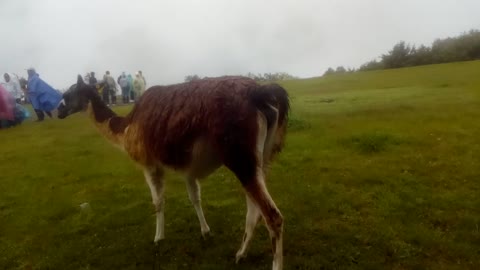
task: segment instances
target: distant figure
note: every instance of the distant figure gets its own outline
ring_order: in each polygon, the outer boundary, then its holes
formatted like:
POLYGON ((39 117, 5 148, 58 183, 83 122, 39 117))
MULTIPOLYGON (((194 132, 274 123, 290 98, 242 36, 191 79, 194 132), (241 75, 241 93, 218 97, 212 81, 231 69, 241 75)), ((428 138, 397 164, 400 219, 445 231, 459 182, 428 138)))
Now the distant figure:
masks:
POLYGON ((84 77, 84 82, 85 82, 89 83, 90 79, 90 75, 91 77, 90 72, 87 72, 85 76, 84 77))
POLYGON ((118 77, 117 81, 121 88, 122 92, 122 96, 123 104, 127 104, 129 101, 128 82, 128 80, 125 74, 125 72, 121 72, 123 73, 118 77))
POLYGON ((88 81, 90 85, 95 85, 97 83, 97 79, 95 77, 95 73, 93 72, 91 72, 89 77, 89 81, 88 81))
POLYGON ((104 76, 104 80, 106 84, 103 90, 102 96, 103 98, 104 103, 108 105, 109 103, 109 96, 111 96, 111 104, 114 105, 116 104, 116 93, 117 89, 115 81, 113 77, 111 76, 109 71, 106 71, 105 75, 104 76))
POLYGON ((5 72, 4 77, 5 83, 1 83, 7 91, 11 94, 17 103, 21 103, 22 92, 18 78, 14 75, 11 75, 5 72))
POLYGON ((37 121, 44 121, 44 110, 48 116, 51 117, 51 111, 55 110, 58 106, 62 98, 62 94, 58 91, 53 88, 41 79, 39 77, 34 68, 30 68, 27 70, 28 76, 28 81, 27 90, 28 96, 37 115, 37 121))
POLYGON ((28 111, 23 106, 16 102, 14 98, 7 89, 6 90, 0 83, 0 129, 14 126, 20 124, 25 119, 29 117, 28 111))
POLYGON ((135 100, 134 85, 133 87, 134 80, 131 74, 130 74, 127 76, 128 84, 129 97, 131 101, 134 101, 135 100))
POLYGON ((140 73, 138 72, 134 81, 134 85, 135 93, 136 98, 135 101, 139 101, 138 100, 143 93, 144 93, 145 89, 145 84, 143 79, 142 78, 140 73))
POLYGON ((0 84, 0 128, 2 127, 6 127, 10 124, 9 123, 14 121, 14 112, 15 102, 13 97, 8 90, 4 88, 2 84, 0 84))
POLYGON ((145 88, 146 88, 146 84, 147 86, 145 78, 143 75, 141 70, 140 70, 137 72, 141 75, 140 76, 142 79, 144 83, 145 88))
POLYGON ((21 77, 19 80, 21 90, 22 90, 24 97, 24 104, 26 104, 30 103, 28 96, 28 92, 27 88, 28 82, 24 77, 21 77))

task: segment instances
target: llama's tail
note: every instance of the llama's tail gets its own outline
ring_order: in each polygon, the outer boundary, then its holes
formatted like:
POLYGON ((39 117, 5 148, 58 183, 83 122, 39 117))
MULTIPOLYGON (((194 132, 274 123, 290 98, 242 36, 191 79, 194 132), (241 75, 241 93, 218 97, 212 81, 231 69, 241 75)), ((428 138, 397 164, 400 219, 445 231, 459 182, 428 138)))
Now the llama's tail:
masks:
POLYGON ((290 110, 290 106, 289 97, 287 92, 284 88, 277 84, 260 85, 255 92, 254 90, 250 96, 251 100, 260 111, 266 115, 269 128, 276 120, 278 125, 279 126, 284 125, 288 120, 288 115, 290 110), (275 119, 277 115, 272 113, 270 106, 272 106, 278 111, 278 119, 275 119))
POLYGON ((281 151, 284 145, 284 140, 286 133, 288 122, 288 117, 290 109, 290 103, 287 91, 277 84, 260 85, 255 92, 254 90, 249 97, 259 111, 260 111, 264 114, 267 120, 268 133, 266 145, 266 151, 267 155, 264 157, 266 164, 272 159, 275 154, 281 151))

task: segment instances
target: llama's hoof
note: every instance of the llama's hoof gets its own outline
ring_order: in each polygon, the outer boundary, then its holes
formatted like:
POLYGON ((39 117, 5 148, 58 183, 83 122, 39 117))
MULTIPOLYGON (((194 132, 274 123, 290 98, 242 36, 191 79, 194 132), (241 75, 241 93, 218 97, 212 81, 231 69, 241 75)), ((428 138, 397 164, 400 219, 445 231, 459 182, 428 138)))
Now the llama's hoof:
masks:
POLYGON ((160 243, 160 241, 161 243, 163 239, 164 241, 164 237, 155 237, 154 241, 154 245, 155 243, 156 245, 160 243))
POLYGON ((205 231, 207 232, 202 232, 202 239, 205 240, 211 239, 213 237, 213 233, 210 231, 205 231))
POLYGON ((213 239, 213 234, 211 233, 207 233, 209 234, 205 234, 201 236, 201 241, 205 244, 209 244, 213 241, 214 237, 213 239))
POLYGON ((245 254, 237 253, 236 256, 235 263, 237 264, 246 258, 246 255, 245 254))

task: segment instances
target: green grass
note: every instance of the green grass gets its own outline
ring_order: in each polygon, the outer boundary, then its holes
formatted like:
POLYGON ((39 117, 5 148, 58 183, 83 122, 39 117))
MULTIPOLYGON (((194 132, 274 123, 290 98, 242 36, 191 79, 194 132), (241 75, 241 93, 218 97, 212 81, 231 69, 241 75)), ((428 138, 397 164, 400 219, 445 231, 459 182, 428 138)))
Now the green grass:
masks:
MULTIPOLYGON (((292 113, 286 147, 274 164, 268 182, 269 189, 285 218, 285 269, 480 269, 480 61, 351 74, 282 82, 292 96, 292 113)), ((230 172, 222 168, 202 183, 203 204, 207 220, 214 234, 213 239, 201 241, 199 224, 180 175, 170 172, 167 176, 166 207, 166 240, 157 247, 152 244, 155 221, 149 191, 138 168, 124 155, 104 140, 84 115, 78 114, 64 120, 48 120, 42 123, 27 122, 16 128, 0 131, 0 269, 271 269, 270 243, 265 227, 258 227, 247 259, 238 265, 234 265, 234 255, 242 239, 246 207, 243 193, 239 183, 230 172), (90 210, 82 211, 78 205, 86 202, 90 204, 90 210)), ((126 114, 129 108, 117 108, 120 114, 126 114)))

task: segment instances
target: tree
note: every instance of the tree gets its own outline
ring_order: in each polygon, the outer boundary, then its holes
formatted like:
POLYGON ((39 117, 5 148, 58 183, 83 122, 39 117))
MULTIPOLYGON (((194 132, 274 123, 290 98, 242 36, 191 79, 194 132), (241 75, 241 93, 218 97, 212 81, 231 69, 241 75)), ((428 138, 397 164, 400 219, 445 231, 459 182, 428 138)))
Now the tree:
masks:
POLYGON ((417 48, 412 56, 411 62, 412 66, 424 65, 431 64, 433 59, 432 58, 432 52, 430 48, 423 45, 417 48))
POLYGON ((184 82, 189 82, 197 80, 201 79, 200 78, 198 75, 194 74, 195 75, 190 75, 186 76, 184 80, 186 81, 184 82))
POLYGON ((342 66, 340 66, 336 68, 335 73, 340 74, 345 73, 348 71, 342 66))
POLYGON ((329 67, 326 72, 322 75, 324 76, 326 76, 330 75, 335 74, 335 70, 333 68, 329 67))
POLYGON ((395 68, 413 66, 461 61, 477 60, 480 59, 480 30, 471 30, 456 37, 451 37, 443 39, 436 39, 430 47, 423 45, 417 48, 415 46, 411 46, 402 41, 394 45, 393 49, 386 54, 383 54, 380 61, 373 60, 362 65, 359 69, 360 71, 390 68, 395 68))
POLYGON ((415 50, 409 45, 407 45, 403 40, 395 45, 394 46, 392 50, 387 54, 382 55, 382 61, 385 68, 396 68, 405 67, 409 65, 411 53, 415 50))
POLYGON ((246 76, 247 77, 252 79, 256 79, 256 75, 254 73, 250 72, 248 72, 246 76))
POLYGON ((359 71, 368 71, 384 69, 384 67, 383 62, 375 60, 372 60, 360 66, 359 71))

